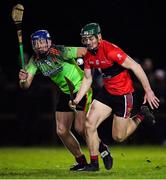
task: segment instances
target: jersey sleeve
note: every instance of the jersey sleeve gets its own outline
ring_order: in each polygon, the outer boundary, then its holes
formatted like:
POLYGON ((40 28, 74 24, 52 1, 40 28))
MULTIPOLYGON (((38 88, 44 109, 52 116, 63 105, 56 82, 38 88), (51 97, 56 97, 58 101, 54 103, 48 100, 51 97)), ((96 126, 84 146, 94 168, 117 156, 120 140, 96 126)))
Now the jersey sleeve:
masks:
POLYGON ((122 64, 125 60, 127 56, 127 55, 122 49, 117 46, 113 44, 112 44, 108 47, 107 48, 108 54, 108 58, 112 58, 111 59, 119 64, 122 64))
POLYGON ((88 57, 88 53, 87 53, 84 58, 84 69, 90 69, 91 67, 88 60, 89 58, 88 57))
POLYGON ((27 64, 25 68, 27 72, 33 75, 35 75, 37 71, 37 68, 33 60, 33 57, 31 57, 28 64, 27 64))

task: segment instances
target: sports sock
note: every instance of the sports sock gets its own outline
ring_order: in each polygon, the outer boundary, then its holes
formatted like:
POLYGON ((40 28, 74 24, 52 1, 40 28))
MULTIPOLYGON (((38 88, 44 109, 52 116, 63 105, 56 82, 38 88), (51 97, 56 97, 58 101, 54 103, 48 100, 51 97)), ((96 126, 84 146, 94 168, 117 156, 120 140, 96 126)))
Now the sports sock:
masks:
POLYGON ((97 164, 99 164, 98 161, 98 155, 92 155, 90 156, 91 164, 99 165, 97 164))
POLYGON ((137 124, 135 125, 139 125, 144 119, 144 115, 143 115, 139 113, 137 114, 136 115, 132 117, 132 120, 137 124))
POLYGON ((86 166, 87 162, 86 158, 84 154, 82 154, 82 155, 76 158, 75 158, 77 163, 81 164, 85 164, 86 166))

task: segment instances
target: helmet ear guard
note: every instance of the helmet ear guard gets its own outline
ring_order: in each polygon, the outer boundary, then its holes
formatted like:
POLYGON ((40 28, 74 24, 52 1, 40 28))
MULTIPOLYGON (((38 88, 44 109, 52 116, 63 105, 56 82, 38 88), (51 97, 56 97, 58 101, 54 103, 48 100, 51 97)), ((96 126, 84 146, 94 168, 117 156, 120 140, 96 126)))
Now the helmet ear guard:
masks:
POLYGON ((81 29, 81 31, 80 35, 83 37, 86 37, 94 35, 96 36, 101 33, 101 29, 98 23, 90 23, 86 25, 81 29))

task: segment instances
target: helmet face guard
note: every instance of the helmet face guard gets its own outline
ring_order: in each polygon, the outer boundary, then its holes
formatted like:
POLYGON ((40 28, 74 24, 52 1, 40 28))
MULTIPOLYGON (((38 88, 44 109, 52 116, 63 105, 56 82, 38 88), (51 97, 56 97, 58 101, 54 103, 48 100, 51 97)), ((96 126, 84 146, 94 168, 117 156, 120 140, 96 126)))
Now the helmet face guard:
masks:
POLYGON ((39 30, 35 32, 31 35, 31 40, 32 46, 34 51, 40 54, 40 53, 44 53, 43 51, 39 52, 41 51, 39 50, 34 46, 36 46, 36 42, 38 41, 42 42, 40 41, 46 42, 46 47, 49 49, 51 45, 49 42, 50 40, 51 42, 51 37, 47 30, 39 30))

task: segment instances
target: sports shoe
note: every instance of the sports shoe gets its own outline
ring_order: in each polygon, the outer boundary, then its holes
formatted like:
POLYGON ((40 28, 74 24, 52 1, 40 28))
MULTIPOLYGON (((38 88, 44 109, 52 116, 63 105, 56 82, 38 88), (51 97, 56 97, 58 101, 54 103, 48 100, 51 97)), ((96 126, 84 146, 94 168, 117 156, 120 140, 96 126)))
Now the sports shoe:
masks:
POLYGON ((113 159, 109 151, 107 146, 105 146, 105 150, 104 150, 101 152, 100 153, 101 157, 103 160, 104 165, 107 170, 110 170, 112 168, 113 164, 113 159))
POLYGON ((144 118, 145 122, 146 122, 150 125, 154 125, 156 123, 155 118, 151 111, 149 110, 148 106, 144 106, 146 105, 142 106, 141 105, 141 109, 140 114, 144 116, 144 118))
POLYGON ((70 169, 70 171, 76 171, 80 169, 82 169, 87 165, 83 164, 78 164, 80 163, 73 165, 70 169))
POLYGON ((88 164, 85 166, 81 169, 81 168, 77 170, 80 171, 99 171, 99 164, 88 164))

